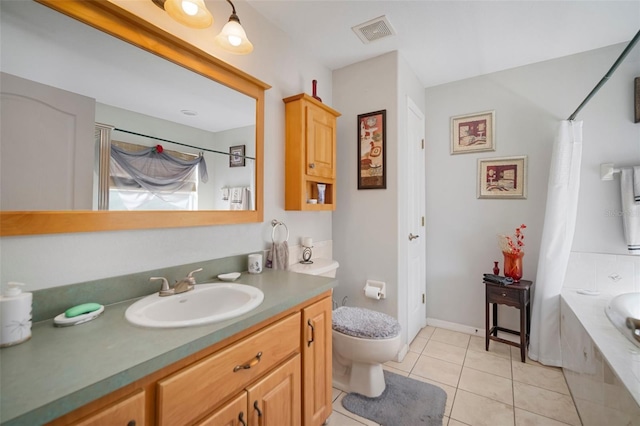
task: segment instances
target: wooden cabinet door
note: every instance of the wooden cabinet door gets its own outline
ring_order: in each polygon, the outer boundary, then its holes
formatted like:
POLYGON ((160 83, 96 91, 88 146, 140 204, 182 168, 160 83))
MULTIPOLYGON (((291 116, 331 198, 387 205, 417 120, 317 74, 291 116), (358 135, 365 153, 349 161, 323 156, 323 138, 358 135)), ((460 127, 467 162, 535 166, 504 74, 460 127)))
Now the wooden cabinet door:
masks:
POLYGON ((303 310, 303 337, 302 348, 303 380, 303 419, 306 426, 322 425, 330 415, 332 410, 332 306, 330 298, 325 298, 303 310))
POLYGON ((124 426, 145 426, 145 394, 142 389, 132 395, 120 400, 105 408, 73 424, 75 426, 99 426, 103 425, 124 426))
POLYGON ((307 104, 306 109, 307 115, 306 119, 307 129, 306 151, 307 155, 306 174, 309 176, 328 178, 335 178, 335 170, 334 165, 335 161, 336 137, 336 131, 335 127, 336 121, 334 116, 316 106, 311 104, 307 104))
POLYGON ((247 426, 248 417, 247 408, 248 401, 247 397, 247 393, 243 391, 240 395, 212 413, 211 415, 197 425, 198 426, 247 426))
POLYGON ((259 381, 247 388, 249 400, 249 426, 301 426, 301 405, 300 390, 301 386, 300 375, 300 354, 296 355, 259 381))

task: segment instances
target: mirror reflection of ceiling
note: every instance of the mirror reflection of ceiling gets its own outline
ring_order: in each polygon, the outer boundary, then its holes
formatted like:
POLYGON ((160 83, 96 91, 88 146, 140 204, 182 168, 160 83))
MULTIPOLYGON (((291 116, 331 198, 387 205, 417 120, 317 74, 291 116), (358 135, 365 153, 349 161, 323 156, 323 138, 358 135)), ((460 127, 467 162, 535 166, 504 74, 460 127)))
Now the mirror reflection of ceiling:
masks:
POLYGON ((212 84, 211 80, 167 61, 33 2, 13 1, 2 1, 1 65, 2 71, 45 84, 94 98, 98 102, 212 132, 217 132, 255 124, 255 100, 219 84, 212 84), (34 47, 41 53, 37 56, 28 53, 34 47), (183 110, 196 111, 197 115, 184 115, 183 110))

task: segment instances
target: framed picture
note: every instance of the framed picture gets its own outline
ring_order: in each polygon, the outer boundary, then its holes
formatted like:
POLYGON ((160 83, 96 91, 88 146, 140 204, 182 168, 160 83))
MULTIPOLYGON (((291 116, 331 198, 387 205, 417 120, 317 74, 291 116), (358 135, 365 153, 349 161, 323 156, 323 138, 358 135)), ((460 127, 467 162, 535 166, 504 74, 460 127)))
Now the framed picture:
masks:
POLYGON ((635 118, 634 122, 636 123, 640 123, 640 77, 636 77, 634 81, 634 85, 635 93, 634 97, 635 101, 635 118))
POLYGON ((517 156, 513 157, 478 159, 478 185, 477 194, 478 198, 522 199, 526 198, 526 190, 527 156, 517 156))
POLYGON ((358 127, 358 189, 386 189, 386 110, 382 110, 374 112, 358 115, 357 123, 358 127))
POLYGON ((451 117, 451 154, 455 154, 488 151, 495 151, 495 111, 487 111, 473 114, 451 117))
POLYGON ((234 146, 230 147, 229 154, 229 167, 245 167, 245 145, 234 146))

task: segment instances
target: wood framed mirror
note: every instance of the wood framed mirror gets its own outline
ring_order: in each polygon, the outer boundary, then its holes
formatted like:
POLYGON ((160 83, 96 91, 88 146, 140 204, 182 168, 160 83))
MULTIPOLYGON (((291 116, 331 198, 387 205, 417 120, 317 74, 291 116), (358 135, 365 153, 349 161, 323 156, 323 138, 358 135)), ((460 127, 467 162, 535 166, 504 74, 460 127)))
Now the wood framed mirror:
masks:
POLYGON ((35 0, 39 3, 94 28, 236 91, 255 100, 255 193, 253 210, 161 211, 97 211, 91 210, 23 211, 13 210, 0 212, 0 236, 85 232, 200 226, 261 222, 263 218, 263 144, 264 122, 264 93, 270 86, 201 50, 108 1, 102 0, 91 1, 75 0, 35 0))

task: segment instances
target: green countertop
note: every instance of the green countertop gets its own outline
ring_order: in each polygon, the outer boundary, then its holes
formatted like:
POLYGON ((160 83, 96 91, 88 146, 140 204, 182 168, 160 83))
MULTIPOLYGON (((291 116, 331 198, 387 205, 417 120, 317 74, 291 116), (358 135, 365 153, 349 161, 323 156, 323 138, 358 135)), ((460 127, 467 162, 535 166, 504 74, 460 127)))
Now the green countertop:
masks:
POLYGON ((235 282, 259 287, 266 295, 261 305, 250 312, 234 319, 204 326, 170 329, 156 329, 136 327, 127 322, 124 316, 126 309, 136 300, 131 300, 106 306, 103 314, 95 320, 76 326, 58 328, 53 326, 53 319, 33 324, 31 339, 27 342, 0 350, 0 420, 3 425, 39 425, 50 421, 190 355, 335 287, 337 280, 282 271, 267 271, 258 275, 244 274, 235 282))

